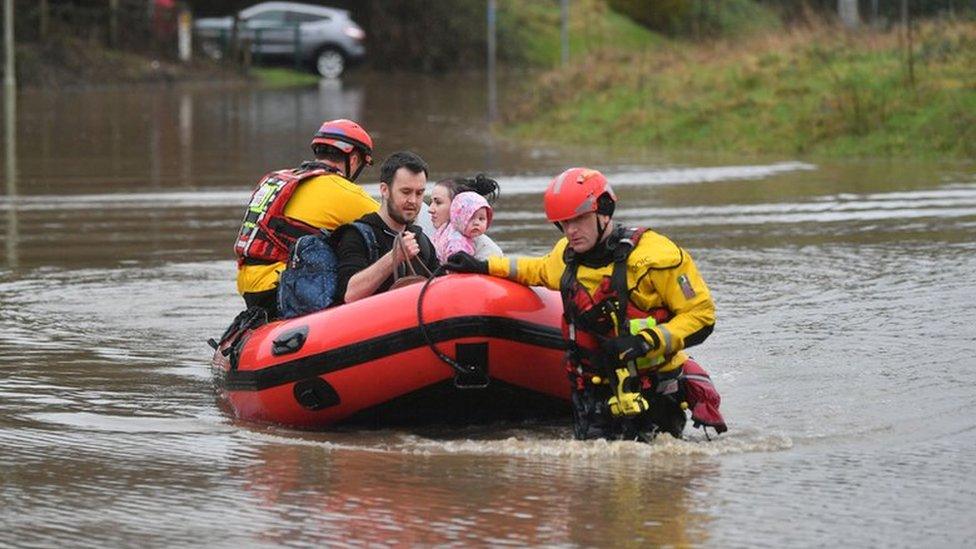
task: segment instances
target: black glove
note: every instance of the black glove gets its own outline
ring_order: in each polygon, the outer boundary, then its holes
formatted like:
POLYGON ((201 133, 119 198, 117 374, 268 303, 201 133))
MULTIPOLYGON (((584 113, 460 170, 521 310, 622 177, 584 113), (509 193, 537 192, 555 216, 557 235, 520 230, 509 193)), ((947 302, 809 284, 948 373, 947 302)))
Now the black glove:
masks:
POLYGON ((627 335, 609 339, 601 343, 601 349, 610 356, 612 361, 618 360, 622 363, 628 362, 642 357, 652 350, 651 344, 643 337, 639 335, 627 335))
POLYGON ((488 274, 488 262, 484 260, 480 260, 465 252, 457 252, 448 257, 447 261, 443 265, 443 267, 452 271, 459 273, 469 273, 488 274))

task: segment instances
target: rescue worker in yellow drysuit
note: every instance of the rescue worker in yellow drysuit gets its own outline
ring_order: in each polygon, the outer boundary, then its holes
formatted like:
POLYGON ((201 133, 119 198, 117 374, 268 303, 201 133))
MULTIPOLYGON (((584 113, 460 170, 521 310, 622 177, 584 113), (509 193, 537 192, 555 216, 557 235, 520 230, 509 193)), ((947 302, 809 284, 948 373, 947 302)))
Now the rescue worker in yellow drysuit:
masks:
POLYGON ((569 351, 567 365, 572 386, 575 436, 579 439, 599 438, 649 440, 660 430, 681 438, 689 405, 693 405, 694 422, 725 431, 725 424, 718 412, 718 395, 704 371, 682 349, 702 343, 712 331, 716 316, 711 296, 689 253, 664 236, 643 228, 632 229, 615 225, 612 218, 617 198, 602 173, 585 168, 570 168, 554 179, 544 194, 546 216, 565 234, 548 254, 538 258, 492 257, 482 262, 463 252, 452 255, 444 267, 457 272, 473 272, 508 278, 526 285, 544 286, 561 292, 564 309, 564 333, 569 351))
POLYGON ((312 138, 311 145, 316 160, 304 163, 298 168, 273 172, 261 179, 249 202, 235 246, 238 263, 237 288, 248 307, 260 306, 267 312, 269 320, 278 317, 277 288, 281 272, 285 269, 291 249, 297 239, 305 234, 316 234, 322 229, 332 230, 379 210, 379 203, 353 182, 367 165, 372 165, 373 142, 368 133, 356 123, 345 119, 325 121, 312 138))

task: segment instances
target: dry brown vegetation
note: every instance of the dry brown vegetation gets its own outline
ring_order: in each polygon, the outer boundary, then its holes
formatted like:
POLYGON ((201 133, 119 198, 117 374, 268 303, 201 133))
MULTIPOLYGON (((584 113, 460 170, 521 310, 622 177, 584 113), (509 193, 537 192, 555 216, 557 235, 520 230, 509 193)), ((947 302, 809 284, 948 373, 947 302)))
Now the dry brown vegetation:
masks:
POLYGON ((822 23, 761 35, 697 44, 674 40, 654 49, 623 53, 616 51, 596 52, 572 67, 543 74, 507 118, 515 133, 544 139, 547 134, 582 143, 597 136, 607 142, 632 145, 766 153, 814 153, 836 155, 887 155, 892 154, 976 156, 976 24, 965 22, 927 22, 906 35, 902 30, 852 32, 822 23))

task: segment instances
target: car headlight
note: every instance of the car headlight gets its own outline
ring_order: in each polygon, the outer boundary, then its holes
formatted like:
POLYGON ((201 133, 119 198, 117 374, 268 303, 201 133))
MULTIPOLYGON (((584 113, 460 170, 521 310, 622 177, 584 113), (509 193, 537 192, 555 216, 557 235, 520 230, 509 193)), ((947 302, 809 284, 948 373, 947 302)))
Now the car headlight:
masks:
POLYGON ((354 26, 348 26, 343 31, 345 35, 356 40, 363 40, 365 37, 365 32, 361 28, 354 26))

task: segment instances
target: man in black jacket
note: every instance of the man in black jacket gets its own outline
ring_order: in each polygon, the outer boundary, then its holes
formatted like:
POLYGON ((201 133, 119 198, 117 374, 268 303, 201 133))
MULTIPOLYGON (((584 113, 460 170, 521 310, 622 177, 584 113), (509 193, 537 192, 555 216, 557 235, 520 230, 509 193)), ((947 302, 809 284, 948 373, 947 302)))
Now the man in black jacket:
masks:
POLYGON ((340 234, 336 250, 339 259, 338 272, 338 296, 348 303, 388 290, 394 282, 394 268, 402 276, 409 273, 406 262, 410 261, 417 272, 433 271, 438 265, 433 245, 421 229, 413 223, 424 204, 423 200, 428 172, 427 164, 417 154, 407 151, 400 151, 389 156, 381 165, 380 190, 383 202, 378 213, 369 214, 357 220, 370 226, 376 239, 376 254, 371 253, 370 245, 357 230, 346 230, 340 234), (402 235, 402 250, 394 251, 394 245, 397 235, 402 235))

